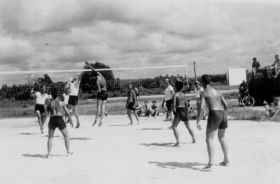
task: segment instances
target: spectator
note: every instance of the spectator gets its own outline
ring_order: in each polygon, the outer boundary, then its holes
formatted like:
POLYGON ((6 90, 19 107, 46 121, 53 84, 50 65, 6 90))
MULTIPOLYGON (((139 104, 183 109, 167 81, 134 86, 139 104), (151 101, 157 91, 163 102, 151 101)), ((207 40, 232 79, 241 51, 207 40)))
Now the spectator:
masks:
POLYGON ((253 59, 252 68, 253 78, 255 78, 257 72, 260 67, 260 63, 256 60, 258 59, 254 57, 253 59))
POLYGON ((154 117, 159 115, 158 106, 157 107, 157 103, 155 100, 152 102, 151 111, 151 115, 154 117))
POLYGON ((280 62, 279 55, 277 55, 279 54, 275 55, 275 62, 270 66, 273 66, 275 71, 275 75, 273 77, 277 78, 278 74, 279 76, 280 62))
POLYGON ((144 109, 143 107, 144 112, 144 116, 150 117, 148 116, 150 116, 152 111, 151 112, 151 107, 149 105, 148 101, 145 101, 144 104, 144 109))

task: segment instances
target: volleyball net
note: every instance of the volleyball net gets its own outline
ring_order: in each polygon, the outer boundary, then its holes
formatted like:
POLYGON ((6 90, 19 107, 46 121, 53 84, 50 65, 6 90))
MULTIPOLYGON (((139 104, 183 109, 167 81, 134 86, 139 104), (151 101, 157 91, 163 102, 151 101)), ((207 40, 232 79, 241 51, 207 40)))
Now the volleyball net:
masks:
MULTIPOLYGON (((81 66, 81 69, 73 70, 55 70, 35 71, 6 71, 0 72, 0 103, 1 112, 0 117, 10 116, 7 114, 16 114, 16 116, 24 116, 32 113, 32 108, 36 100, 31 95, 32 88, 35 91, 39 91, 42 86, 46 86, 47 92, 50 94, 52 88, 58 89, 58 94, 66 93, 65 88, 66 83, 79 75, 81 78, 79 94, 79 101, 85 101, 97 98, 97 91, 96 78, 92 70, 83 68, 85 66, 81 66), (22 112, 23 108, 26 112, 22 112)), ((188 65, 157 66, 122 68, 112 68, 100 63, 92 63, 91 65, 99 72, 102 74, 106 81, 109 99, 125 98, 127 96, 128 86, 131 82, 138 90, 140 96, 151 96, 162 95, 165 87, 166 87, 166 78, 168 78, 174 83, 178 78, 187 84, 188 82, 188 65)), ((186 85, 185 91, 188 90, 186 85)))

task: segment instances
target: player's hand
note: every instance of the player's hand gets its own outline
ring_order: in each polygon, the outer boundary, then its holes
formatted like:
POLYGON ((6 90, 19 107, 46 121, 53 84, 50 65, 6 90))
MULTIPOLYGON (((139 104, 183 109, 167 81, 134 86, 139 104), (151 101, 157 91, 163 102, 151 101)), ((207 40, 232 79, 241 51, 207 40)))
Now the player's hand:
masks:
POLYGON ((72 119, 71 119, 67 122, 70 123, 71 127, 73 128, 74 127, 72 119))
POLYGON ((200 122, 197 122, 197 128, 199 131, 202 130, 200 122))

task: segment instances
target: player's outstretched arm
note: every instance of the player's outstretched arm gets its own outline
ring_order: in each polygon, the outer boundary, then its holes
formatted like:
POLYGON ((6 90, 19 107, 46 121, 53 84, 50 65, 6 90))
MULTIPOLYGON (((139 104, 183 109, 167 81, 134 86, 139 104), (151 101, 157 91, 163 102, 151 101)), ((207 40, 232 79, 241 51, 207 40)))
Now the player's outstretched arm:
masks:
POLYGON ((224 97, 222 95, 222 105, 223 105, 225 110, 227 110, 228 106, 228 105, 224 97))
POLYGON ((202 129, 200 123, 200 122, 202 115, 202 111, 203 113, 202 108, 205 102, 204 93, 203 91, 200 96, 200 103, 199 103, 197 111, 198 111, 197 114, 197 129, 200 130, 202 129))
POLYGON ((71 125, 71 127, 73 127, 73 123, 72 118, 68 109, 65 104, 64 102, 63 104, 63 109, 65 112, 67 116, 70 121, 69 121, 71 125))

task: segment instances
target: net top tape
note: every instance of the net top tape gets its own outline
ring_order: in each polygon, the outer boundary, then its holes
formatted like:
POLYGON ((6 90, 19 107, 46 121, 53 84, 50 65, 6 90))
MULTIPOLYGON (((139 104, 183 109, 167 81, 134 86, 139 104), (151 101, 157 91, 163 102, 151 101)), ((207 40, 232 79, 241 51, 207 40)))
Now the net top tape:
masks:
MULTIPOLYGON (((1 70, 0 75, 9 75, 26 74, 30 74, 47 73, 56 73, 73 72, 78 72, 93 71, 90 69, 74 69, 72 70, 48 70, 26 71, 2 71, 1 70)), ((142 70, 159 69, 164 69, 179 68, 188 67, 188 65, 171 65, 169 66, 154 66, 136 67, 116 68, 112 68, 96 69, 96 71, 117 71, 134 70, 142 70)))

